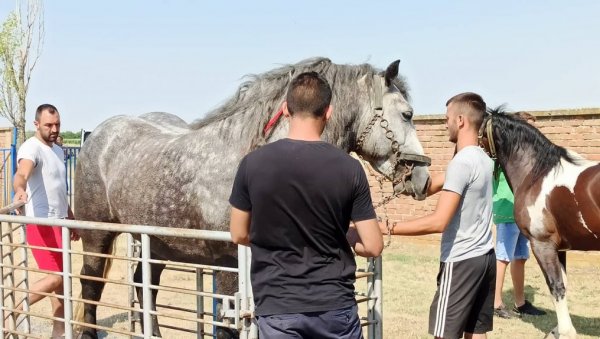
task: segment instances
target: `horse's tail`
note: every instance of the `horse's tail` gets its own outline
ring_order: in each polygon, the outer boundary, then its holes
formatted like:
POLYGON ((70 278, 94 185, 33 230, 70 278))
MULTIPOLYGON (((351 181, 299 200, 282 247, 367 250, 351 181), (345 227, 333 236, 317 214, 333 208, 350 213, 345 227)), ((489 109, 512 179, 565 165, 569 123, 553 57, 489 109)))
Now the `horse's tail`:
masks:
MULTIPOLYGON (((84 314, 84 302, 77 302, 73 315, 74 320, 79 323, 85 323, 84 314)), ((111 268, 112 268, 112 262, 113 262, 112 258, 106 258, 105 265, 102 277, 103 279, 107 278, 111 268)), ((116 254, 116 237, 114 238, 109 248, 108 252, 111 256, 116 254)), ((82 326, 78 324, 74 326, 74 331, 79 332, 82 326)), ((78 299, 80 300, 83 298, 81 290, 78 299)))

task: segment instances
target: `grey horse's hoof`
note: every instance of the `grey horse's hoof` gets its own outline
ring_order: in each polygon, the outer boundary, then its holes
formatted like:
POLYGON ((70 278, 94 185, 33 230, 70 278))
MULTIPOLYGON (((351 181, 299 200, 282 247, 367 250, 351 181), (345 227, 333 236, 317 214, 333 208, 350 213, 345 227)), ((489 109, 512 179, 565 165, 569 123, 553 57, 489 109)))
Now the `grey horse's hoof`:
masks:
POLYGON ((236 331, 231 329, 226 328, 222 328, 218 327, 216 331, 216 338, 219 339, 238 339, 240 334, 236 331))
POLYGON ((97 335, 96 331, 85 331, 77 338, 80 339, 98 339, 98 335, 97 335))

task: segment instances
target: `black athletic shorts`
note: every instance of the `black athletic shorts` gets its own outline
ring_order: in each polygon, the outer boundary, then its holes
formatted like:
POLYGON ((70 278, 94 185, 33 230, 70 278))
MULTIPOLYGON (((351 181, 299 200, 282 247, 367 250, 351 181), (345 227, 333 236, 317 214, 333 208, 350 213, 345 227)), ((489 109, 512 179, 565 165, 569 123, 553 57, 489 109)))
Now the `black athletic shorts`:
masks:
POLYGON ((469 333, 483 334, 493 329, 493 312, 496 269, 496 260, 493 248, 488 254, 456 262, 441 262, 437 281, 438 288, 430 308, 429 325, 429 333, 436 337, 442 337, 448 339, 461 338, 464 332, 469 333))

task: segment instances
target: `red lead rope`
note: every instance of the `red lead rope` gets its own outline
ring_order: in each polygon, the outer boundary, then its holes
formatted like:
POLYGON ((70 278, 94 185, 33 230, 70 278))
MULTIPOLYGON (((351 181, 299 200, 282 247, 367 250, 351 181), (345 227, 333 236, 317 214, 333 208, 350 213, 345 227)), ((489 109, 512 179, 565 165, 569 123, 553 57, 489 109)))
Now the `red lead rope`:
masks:
POLYGON ((263 131, 263 134, 266 135, 269 130, 275 125, 283 113, 283 109, 280 109, 272 119, 268 122, 263 131))

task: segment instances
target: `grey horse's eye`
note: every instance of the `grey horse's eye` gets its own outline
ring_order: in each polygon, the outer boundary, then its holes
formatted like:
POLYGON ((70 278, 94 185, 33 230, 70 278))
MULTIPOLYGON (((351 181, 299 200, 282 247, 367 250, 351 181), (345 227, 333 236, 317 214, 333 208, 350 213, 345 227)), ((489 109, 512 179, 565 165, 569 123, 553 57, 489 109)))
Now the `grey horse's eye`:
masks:
POLYGON ((403 112, 402 111, 402 116, 407 120, 411 120, 413 116, 413 111, 411 110, 403 112))

